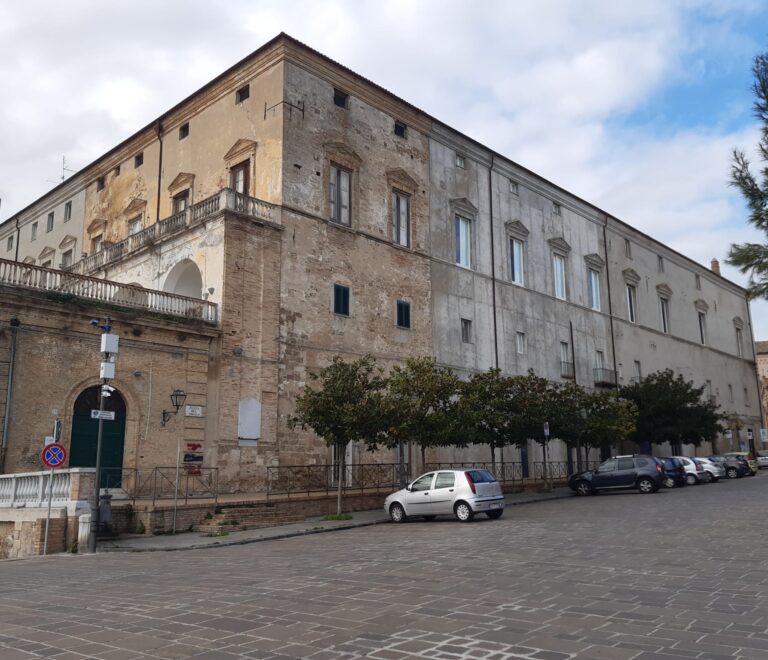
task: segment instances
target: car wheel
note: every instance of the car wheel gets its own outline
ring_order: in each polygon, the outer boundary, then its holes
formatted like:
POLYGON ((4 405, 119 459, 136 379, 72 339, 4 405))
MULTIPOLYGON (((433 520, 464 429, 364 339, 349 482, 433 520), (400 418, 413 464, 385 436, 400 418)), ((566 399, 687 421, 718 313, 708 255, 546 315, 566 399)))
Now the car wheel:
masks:
POLYGON ((427 516, 423 516, 423 520, 428 521, 428 522, 431 521, 435 520, 436 516, 434 515, 425 515, 427 516))
POLYGON ((499 509, 495 510, 487 511, 486 514, 490 519, 500 519, 503 514, 503 509, 499 509))
POLYGON ((686 481, 688 485, 694 485, 698 483, 698 478, 693 474, 690 473, 686 474, 686 481))
POLYGON ((403 508, 400 504, 394 503, 390 508, 390 517, 393 523, 402 523, 406 521, 407 517, 403 508))
POLYGON ((647 494, 655 492, 657 488, 656 484, 650 479, 645 477, 638 480, 637 485, 638 490, 643 494, 647 494))
POLYGON ((727 477, 730 479, 735 479, 739 476, 738 471, 737 469, 733 467, 729 467, 726 472, 727 477))
POLYGON ((668 477, 664 480, 664 486, 667 488, 674 488, 675 484, 674 480, 672 478, 668 477))
POLYGON ((719 477, 716 477, 713 473, 709 472, 707 472, 708 477, 708 481, 712 483, 716 483, 719 479, 719 477))
POLYGON ((455 505, 454 510, 456 516, 459 521, 464 522, 471 522, 474 518, 474 512, 468 504, 464 502, 460 502, 455 505))
POLYGON ((593 489, 591 485, 588 481, 580 480, 576 485, 575 491, 578 496, 585 496, 589 495, 593 493, 593 489))
POLYGON ((758 472, 754 470, 750 470, 750 476, 755 476, 757 473, 758 472))

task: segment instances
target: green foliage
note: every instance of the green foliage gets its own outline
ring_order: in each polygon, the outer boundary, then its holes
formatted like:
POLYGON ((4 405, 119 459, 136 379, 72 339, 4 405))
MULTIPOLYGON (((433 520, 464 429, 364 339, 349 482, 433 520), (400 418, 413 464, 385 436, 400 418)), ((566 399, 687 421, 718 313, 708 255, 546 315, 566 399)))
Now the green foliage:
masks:
MULTIPOLYGON (((758 145, 758 150, 763 164, 757 177, 751 170, 750 162, 743 150, 734 150, 731 163, 730 184, 741 192, 749 211, 749 223, 764 234, 768 241, 768 51, 755 57, 753 64, 753 93, 755 97, 753 107, 757 118, 761 124, 760 129, 761 135, 758 145)), ((728 256, 727 262, 735 266, 744 274, 749 274, 749 293, 752 298, 768 299, 768 244, 762 243, 732 244, 728 256)))
POLYGON ((353 518, 352 514, 346 513, 339 514, 328 514, 320 518, 321 521, 343 521, 352 520, 353 518))
POLYGON ((638 443, 648 441, 657 444, 668 442, 678 449, 681 443, 689 443, 698 446, 702 441, 714 439, 723 429, 720 423, 722 416, 717 411, 717 406, 708 401, 701 401, 705 387, 696 387, 692 382, 686 381, 680 374, 676 377, 670 369, 653 373, 636 384, 622 388, 621 394, 623 398, 633 402, 637 408, 637 418, 636 431, 632 438, 638 443))
POLYGON ((638 408, 634 402, 620 397, 613 389, 608 391, 597 391, 585 393, 583 404, 586 415, 583 421, 581 443, 585 446, 595 448, 609 447, 618 444, 630 438, 635 433, 638 416, 638 408))

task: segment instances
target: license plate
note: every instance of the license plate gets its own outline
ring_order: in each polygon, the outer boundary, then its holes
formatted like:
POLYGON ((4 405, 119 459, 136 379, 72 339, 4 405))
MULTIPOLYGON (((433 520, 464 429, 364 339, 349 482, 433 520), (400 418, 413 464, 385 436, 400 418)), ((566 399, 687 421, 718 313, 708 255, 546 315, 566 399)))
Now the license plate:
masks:
POLYGON ((501 507, 501 504, 499 503, 491 503, 490 505, 490 509, 497 509, 501 507))

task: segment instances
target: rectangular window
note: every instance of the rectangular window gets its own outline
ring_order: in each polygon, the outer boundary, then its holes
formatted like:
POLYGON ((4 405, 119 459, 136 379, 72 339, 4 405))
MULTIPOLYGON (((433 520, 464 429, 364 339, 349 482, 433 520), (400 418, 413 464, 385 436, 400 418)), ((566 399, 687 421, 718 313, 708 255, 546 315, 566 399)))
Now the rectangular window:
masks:
POLYGON ((625 256, 629 258, 632 258, 631 244, 629 239, 625 238, 624 240, 625 246, 625 256))
POLYGON ((249 194, 249 181, 250 161, 248 160, 233 166, 230 170, 230 187, 236 192, 240 194, 247 195, 249 194))
POLYGON ((179 140, 182 140, 187 138, 189 134, 190 130, 189 124, 188 122, 183 124, 179 127, 179 140))
POLYGON ((406 247, 410 247, 410 196, 398 191, 393 191, 393 218, 394 242, 399 245, 406 247))
POLYGON ((641 365, 640 361, 635 360, 634 363, 634 377, 638 383, 642 380, 642 374, 641 365))
POLYGON ((334 313, 339 315, 348 316, 350 315, 350 290, 348 286, 338 284, 334 284, 334 313))
POLYGON ((70 266, 72 264, 73 256, 73 250, 70 249, 62 253, 61 260, 61 266, 62 268, 70 266))
POLYGON ((189 202, 189 190, 187 189, 178 194, 173 197, 172 202, 172 212, 174 215, 182 212, 186 210, 188 206, 189 202))
POLYGON ((461 321, 461 337, 463 343, 472 343, 472 324, 471 320, 462 318, 461 321))
POLYGON ((97 192, 103 190, 105 186, 105 178, 105 176, 98 177, 96 184, 96 188, 97 192))
POLYGON ((736 328, 736 342, 737 354, 739 357, 743 357, 743 332, 740 328, 736 328))
POLYGON ((102 235, 99 235, 92 238, 91 243, 91 254, 94 254, 100 252, 102 248, 102 235))
POLYGON ((518 183, 515 181, 510 179, 509 182, 509 192, 515 195, 519 195, 519 190, 518 183))
POLYGON ((134 168, 138 168, 143 165, 144 159, 143 151, 134 156, 134 168))
POLYGON ((128 221, 128 234, 133 235, 139 233, 143 228, 142 216, 138 216, 128 221))
POLYGON ((603 351, 596 350, 595 357, 595 368, 600 369, 604 369, 605 367, 604 355, 603 351))
POLYGON ((50 212, 47 217, 46 230, 47 233, 52 231, 54 226, 54 212, 50 212))
POLYGON ((698 312, 698 319, 700 339, 700 344, 706 344, 706 314, 703 312, 698 312))
POLYGON ((7 251, 9 251, 13 250, 14 244, 14 236, 12 235, 7 238, 7 251))
POLYGON ((661 328, 663 333, 667 334, 670 332, 669 315, 669 299, 660 296, 659 300, 660 306, 661 328))
POLYGON ((697 290, 701 290, 701 280, 700 275, 696 274, 695 277, 695 287, 697 290))
POLYGON ((517 239, 512 238, 510 241, 510 270, 512 283, 513 282, 520 285, 524 285, 524 243, 517 239))
POLYGON ((562 208, 560 204, 556 202, 553 202, 553 214, 557 216, 561 216, 562 214, 562 208))
POLYGON ((570 363, 570 357, 569 344, 566 342, 560 342, 560 359, 562 363, 570 363))
POLYGON ((465 168, 465 159, 463 155, 457 154, 456 153, 455 162, 456 167, 461 168, 465 168))
POLYGON ((467 268, 471 268, 471 221, 458 215, 455 218, 455 250, 456 264, 467 268))
POLYGON ((398 300, 397 303, 397 327, 409 329, 411 326, 410 303, 406 301, 398 300))
POLYGON ((64 209, 64 213, 63 222, 65 223, 71 221, 72 211, 72 203, 73 202, 69 201, 65 203, 64 209))
POLYGON ((34 222, 31 226, 31 241, 32 241, 36 240, 37 236, 38 223, 34 222))
POLYGON ((599 271, 592 269, 588 269, 588 282, 589 304, 590 308, 599 312, 601 308, 600 285, 600 275, 599 271))
POLYGON ((249 83, 239 88, 236 92, 236 105, 241 103, 249 98, 249 83))
POLYGON ((554 254, 553 257, 554 293, 555 297, 562 300, 566 300, 566 287, 565 264, 565 259, 562 255, 554 254))
POLYGON ((728 385, 729 397, 729 402, 732 403, 734 402, 734 395, 732 383, 728 385))
POLYGON ((636 286, 627 284, 626 288, 627 302, 627 308, 628 320, 632 323, 636 323, 636 313, 637 297, 636 286))
POLYGON ((330 175, 330 220, 335 223, 347 226, 351 226, 350 209, 351 188, 350 184, 351 176, 350 172, 332 164, 330 175))
POLYGON ((341 90, 334 88, 334 104, 339 107, 343 108, 347 108, 348 101, 349 95, 341 90))
POLYGON ((394 134, 398 137, 403 138, 407 138, 407 126, 403 123, 395 120, 394 127, 394 134))
POLYGON ((664 261, 663 257, 659 255, 657 258, 657 262, 658 272, 660 273, 664 273, 664 261))
POLYGON ((526 341, 526 337, 525 333, 521 332, 516 332, 516 352, 519 354, 525 354, 527 349, 526 341))
POLYGON ((743 390, 744 396, 744 405, 747 407, 751 406, 750 405, 750 401, 749 397, 748 388, 744 386, 743 390))

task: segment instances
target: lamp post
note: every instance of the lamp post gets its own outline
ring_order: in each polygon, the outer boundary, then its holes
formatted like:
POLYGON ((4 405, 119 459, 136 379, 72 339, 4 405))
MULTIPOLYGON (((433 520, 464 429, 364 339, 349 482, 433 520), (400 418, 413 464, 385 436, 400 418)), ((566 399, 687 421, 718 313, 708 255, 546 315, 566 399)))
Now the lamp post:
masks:
MULTIPOLYGON (((174 389, 170 396, 172 405, 175 409, 171 411, 162 410, 162 420, 161 425, 165 426, 167 422, 171 419, 171 415, 177 414, 179 409, 183 406, 187 395, 182 389, 174 389)), ((172 533, 175 534, 176 528, 177 507, 180 472, 180 444, 181 436, 177 432, 177 448, 175 477, 174 500, 174 505, 172 523, 172 533)))
POLYGON ((94 495, 91 506, 91 527, 88 542, 88 550, 91 554, 96 552, 97 542, 97 532, 99 527, 100 513, 100 487, 104 415, 105 399, 109 397, 113 388, 109 386, 108 381, 115 378, 115 361, 119 348, 119 337, 111 333, 111 322, 108 317, 102 325, 97 319, 92 319, 89 324, 102 329, 101 344, 102 361, 100 366, 99 411, 92 411, 91 416, 98 419, 97 445, 96 450, 94 495))

